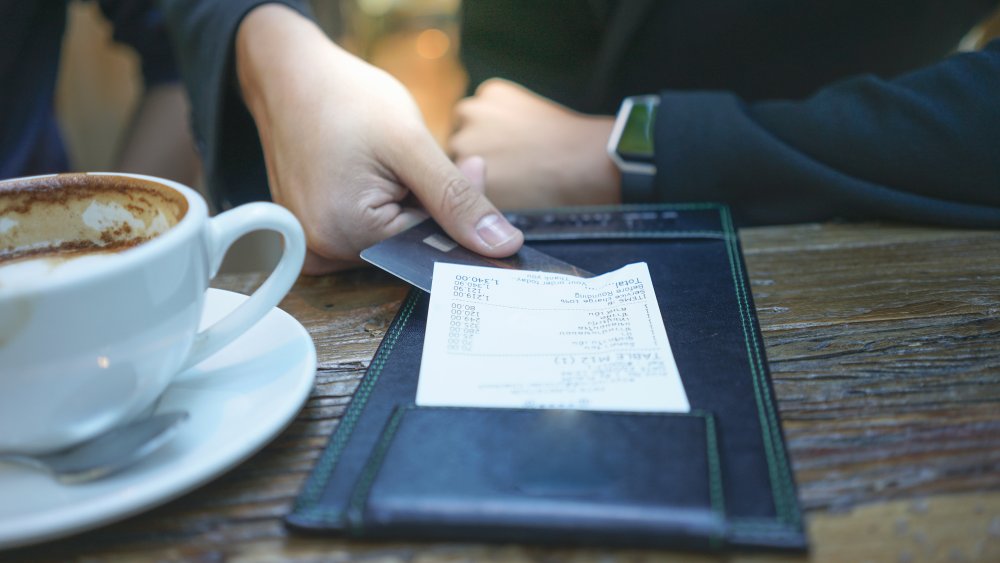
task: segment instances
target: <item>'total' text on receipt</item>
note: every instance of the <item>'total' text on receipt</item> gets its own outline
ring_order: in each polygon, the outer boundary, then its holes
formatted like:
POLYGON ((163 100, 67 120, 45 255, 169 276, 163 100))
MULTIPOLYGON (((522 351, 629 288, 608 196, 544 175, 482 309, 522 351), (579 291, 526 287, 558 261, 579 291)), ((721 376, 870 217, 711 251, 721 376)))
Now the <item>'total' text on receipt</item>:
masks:
POLYGON ((422 406, 459 406, 509 408, 558 408, 612 411, 689 412, 689 404, 675 363, 646 263, 634 263, 604 275, 585 279, 567 275, 440 263, 435 264, 416 404, 422 406))

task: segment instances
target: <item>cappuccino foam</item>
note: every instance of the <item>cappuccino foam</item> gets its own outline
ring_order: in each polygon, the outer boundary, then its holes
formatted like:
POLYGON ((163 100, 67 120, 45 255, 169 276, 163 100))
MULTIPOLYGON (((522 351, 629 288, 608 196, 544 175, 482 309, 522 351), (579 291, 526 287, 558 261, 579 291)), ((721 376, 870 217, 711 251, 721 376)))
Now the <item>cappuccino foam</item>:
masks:
POLYGON ((97 267, 121 252, 145 242, 166 232, 180 221, 187 211, 187 203, 182 194, 158 184, 139 179, 100 175, 68 174, 0 183, 0 290, 54 275, 66 275, 97 267))

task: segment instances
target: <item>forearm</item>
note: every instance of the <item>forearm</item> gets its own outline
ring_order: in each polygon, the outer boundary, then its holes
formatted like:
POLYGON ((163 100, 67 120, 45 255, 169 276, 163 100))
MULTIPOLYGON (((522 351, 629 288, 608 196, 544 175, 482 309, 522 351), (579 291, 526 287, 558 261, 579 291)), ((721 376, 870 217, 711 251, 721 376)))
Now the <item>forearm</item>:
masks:
POLYGON ((295 103, 295 95, 312 94, 308 89, 316 85, 310 81, 316 76, 315 69, 331 63, 339 50, 312 21, 286 6, 275 4, 265 4, 252 9, 242 21, 236 35, 234 59, 240 94, 257 122, 267 121, 267 109, 295 103), (311 82, 304 85, 304 79, 311 82))
POLYGON ((189 94, 195 139, 204 164, 206 181, 217 194, 222 193, 236 202, 268 197, 261 154, 254 125, 235 87, 234 44, 238 29, 248 13, 264 4, 282 4, 302 14, 308 14, 308 3, 302 0, 160 0, 169 28, 183 79, 189 94))
POLYGON ((620 202, 620 174, 605 150, 614 121, 612 117, 585 115, 571 110, 509 81, 494 79, 481 84, 474 96, 460 101, 456 108, 456 128, 448 143, 451 154, 459 163, 473 156, 484 157, 487 169, 487 191, 494 203, 506 208, 529 208, 568 205, 587 205, 616 204, 620 202))
POLYGON ((834 85, 801 102, 744 103, 732 95, 718 92, 664 92, 656 133, 657 183, 660 199, 673 201, 718 200, 730 203, 743 224, 821 220, 839 216, 853 219, 886 218, 978 226, 1000 226, 1000 159, 996 159, 996 147, 1000 145, 1000 114, 995 101, 1000 95, 1000 45, 994 44, 992 50, 959 56, 888 82, 867 76, 834 85))

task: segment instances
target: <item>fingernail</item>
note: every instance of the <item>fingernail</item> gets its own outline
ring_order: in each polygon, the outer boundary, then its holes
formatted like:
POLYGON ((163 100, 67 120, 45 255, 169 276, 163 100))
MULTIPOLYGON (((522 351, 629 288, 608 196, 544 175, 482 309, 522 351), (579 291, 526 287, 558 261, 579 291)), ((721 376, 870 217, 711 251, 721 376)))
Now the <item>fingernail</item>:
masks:
POLYGON ((480 238, 486 243, 489 248, 495 248, 509 241, 517 235, 516 229, 504 218, 497 214, 491 214, 482 218, 476 226, 476 231, 480 238))

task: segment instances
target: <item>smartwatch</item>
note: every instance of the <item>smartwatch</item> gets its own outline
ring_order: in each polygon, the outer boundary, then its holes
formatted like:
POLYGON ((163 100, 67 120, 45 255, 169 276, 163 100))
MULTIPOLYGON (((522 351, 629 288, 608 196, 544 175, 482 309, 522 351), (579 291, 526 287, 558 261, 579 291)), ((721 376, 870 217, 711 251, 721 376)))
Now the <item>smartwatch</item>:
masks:
POLYGON ((607 147, 607 152, 621 173, 622 199, 623 203, 649 203, 655 201, 654 180, 656 172, 654 157, 654 125, 660 97, 655 95, 625 97, 618 114, 607 147))

